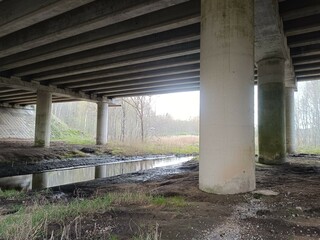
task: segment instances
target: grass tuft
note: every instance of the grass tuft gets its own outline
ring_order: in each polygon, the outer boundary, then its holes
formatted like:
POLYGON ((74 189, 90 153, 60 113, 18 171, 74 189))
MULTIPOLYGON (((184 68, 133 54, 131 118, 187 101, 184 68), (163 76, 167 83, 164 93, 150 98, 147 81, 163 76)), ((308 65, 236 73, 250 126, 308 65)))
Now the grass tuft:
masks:
POLYGON ((156 205, 172 206, 175 207, 185 207, 187 204, 184 198, 180 197, 181 196, 169 197, 157 196, 153 198, 152 203, 156 205))
MULTIPOLYGON (((86 215, 109 210, 114 206, 128 205, 132 204, 141 205, 157 205, 173 207, 183 207, 188 205, 182 197, 172 197, 154 196, 141 192, 134 192, 127 191, 123 192, 113 192, 91 199, 76 199, 67 203, 63 202, 57 203, 50 203, 39 198, 39 200, 30 206, 15 206, 14 212, 11 214, 2 215, 0 210, 0 233, 1 239, 15 240, 47 238, 48 226, 52 223, 62 226, 69 226, 65 224, 70 219, 80 219, 86 215)), ((160 235, 157 227, 149 231, 140 231, 139 235, 134 239, 160 239, 160 235)), ((3 196, 12 196, 17 197, 17 192, 4 193, 2 191, 3 196)), ((64 229, 65 230, 64 234, 68 235, 70 231, 70 226, 64 229)))
POLYGON ((22 199, 26 196, 26 192, 15 190, 1 190, 0 188, 0 198, 11 199, 18 200, 22 199))

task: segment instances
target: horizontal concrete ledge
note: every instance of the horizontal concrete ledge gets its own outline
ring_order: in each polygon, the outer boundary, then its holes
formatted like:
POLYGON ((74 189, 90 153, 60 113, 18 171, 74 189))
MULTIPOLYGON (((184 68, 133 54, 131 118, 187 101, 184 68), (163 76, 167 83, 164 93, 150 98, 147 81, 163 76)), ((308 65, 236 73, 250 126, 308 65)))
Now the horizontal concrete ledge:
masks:
POLYGON ((23 90, 30 91, 35 91, 39 90, 51 92, 53 94, 58 95, 56 96, 70 97, 81 100, 91 101, 95 102, 101 100, 97 98, 83 93, 77 93, 73 91, 57 88, 55 87, 45 86, 38 83, 24 81, 19 78, 15 77, 8 78, 2 77, 0 77, 0 85, 6 86, 23 90))

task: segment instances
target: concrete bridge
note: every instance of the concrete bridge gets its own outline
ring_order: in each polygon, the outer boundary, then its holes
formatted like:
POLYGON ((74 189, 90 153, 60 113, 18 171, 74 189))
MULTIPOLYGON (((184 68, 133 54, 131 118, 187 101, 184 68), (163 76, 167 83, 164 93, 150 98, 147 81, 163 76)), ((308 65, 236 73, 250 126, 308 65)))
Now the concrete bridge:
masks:
POLYGON ((205 191, 223 194, 246 192, 255 189, 254 156, 254 119, 253 104, 254 84, 258 84, 259 94, 259 162, 278 165, 285 161, 286 153, 294 153, 294 93, 297 81, 318 79, 320 72, 320 0, 127 0, 123 1, 115 0, 1 0, 0 5, 0 102, 2 106, 13 107, 37 104, 36 117, 35 142, 36 146, 49 146, 51 103, 80 100, 98 102, 98 129, 97 144, 107 143, 107 113, 113 99, 120 97, 200 90, 201 99, 200 154, 200 188, 205 191))

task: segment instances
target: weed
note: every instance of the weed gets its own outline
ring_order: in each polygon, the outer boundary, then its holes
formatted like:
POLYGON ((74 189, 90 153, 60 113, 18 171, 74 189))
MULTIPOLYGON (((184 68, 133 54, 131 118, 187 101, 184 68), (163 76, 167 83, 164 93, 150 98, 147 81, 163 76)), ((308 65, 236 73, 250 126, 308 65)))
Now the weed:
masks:
POLYGON ((1 190, 0 188, 0 198, 10 199, 14 199, 17 200, 22 199, 26 196, 26 192, 15 190, 1 190))
POLYGON ((161 232, 159 230, 159 225, 157 222, 156 225, 148 228, 147 230, 142 230, 144 229, 138 226, 139 231, 138 235, 135 236, 134 235, 133 240, 161 240, 161 232))
POLYGON ((29 207, 22 207, 14 214, 3 216, 0 217, 0 235, 5 239, 12 239, 16 240, 23 239, 33 239, 40 234, 43 234, 44 230, 46 226, 44 223, 49 222, 55 222, 60 224, 64 223, 65 219, 70 218, 74 218, 99 211, 103 211, 107 210, 110 204, 110 199, 106 196, 98 198, 89 200, 82 200, 78 199, 71 202, 67 204, 49 204, 41 205, 35 204, 29 207), (21 235, 24 238, 20 238, 21 235))
POLYGON ((175 207, 183 207, 187 205, 186 201, 181 197, 180 196, 170 197, 157 196, 152 199, 152 203, 156 205, 174 206, 175 207))
POLYGON ((118 205, 128 204, 126 205, 134 204, 150 204, 152 200, 152 196, 147 195, 146 193, 140 192, 134 192, 126 191, 124 192, 112 192, 107 195, 110 200, 111 204, 118 205))
MULTIPOLYGON (((143 205, 147 204, 171 206, 176 207, 181 207, 186 206, 185 200, 181 197, 170 197, 152 196, 143 192, 132 192, 126 191, 124 192, 117 192, 111 193, 91 199, 76 199, 67 203, 50 203, 39 198, 37 198, 35 203, 31 206, 22 206, 20 205, 14 206, 14 210, 12 214, 4 215, 0 215, 0 233, 1 239, 19 240, 26 239, 34 239, 46 237, 50 235, 48 232, 48 223, 55 223, 63 226, 60 239, 70 239, 70 235, 73 230, 77 236, 81 236, 81 217, 90 214, 102 211, 103 212, 110 209, 112 205, 133 204, 138 204, 143 205), (74 219, 72 222, 68 221, 67 225, 65 224, 68 219, 74 219), (73 228, 71 230, 71 224, 73 228)), ((158 240, 162 237, 159 232, 158 225, 146 231, 139 230, 139 234, 133 239, 140 240, 138 239, 158 240)), ((117 240, 116 236, 110 236, 110 239, 117 240)), ((7 194, 4 196, 16 196, 16 194, 7 194)), ((54 236, 53 232, 51 234, 51 240, 54 236)))
POLYGON ((115 235, 111 235, 109 238, 109 240, 118 240, 118 237, 115 235))

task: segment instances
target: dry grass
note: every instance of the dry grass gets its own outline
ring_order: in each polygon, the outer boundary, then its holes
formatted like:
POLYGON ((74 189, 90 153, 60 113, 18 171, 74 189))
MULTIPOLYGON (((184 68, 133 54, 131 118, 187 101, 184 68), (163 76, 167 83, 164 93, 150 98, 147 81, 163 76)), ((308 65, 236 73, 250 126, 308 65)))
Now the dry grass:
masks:
MULTIPOLYGON (((153 196, 144 192, 133 192, 128 190, 123 192, 111 192, 89 199, 76 199, 69 202, 59 202, 54 204, 39 198, 39 200, 26 206, 20 205, 16 212, 7 215, 4 210, 0 207, 0 239, 10 240, 39 239, 56 239, 57 235, 61 239, 71 239, 71 234, 76 235, 76 239, 81 238, 81 218, 99 212, 103 212, 119 206, 130 205, 137 205, 164 206, 177 208, 186 206, 187 205, 184 199, 180 197, 170 197, 166 198, 161 196, 153 196), (48 232, 49 227, 52 223, 60 225, 62 228, 56 232, 48 232)), ((155 228, 139 229, 136 239, 142 239, 159 240, 161 237, 157 225, 155 228)), ((91 234, 95 235, 96 233, 94 228, 91 234)), ((109 234, 110 232, 104 233, 109 234)))
POLYGON ((172 136, 170 137, 163 137, 150 139, 145 142, 131 142, 125 143, 117 142, 113 142, 108 145, 114 155, 132 156, 136 155, 155 154, 199 154, 199 136, 172 136))

